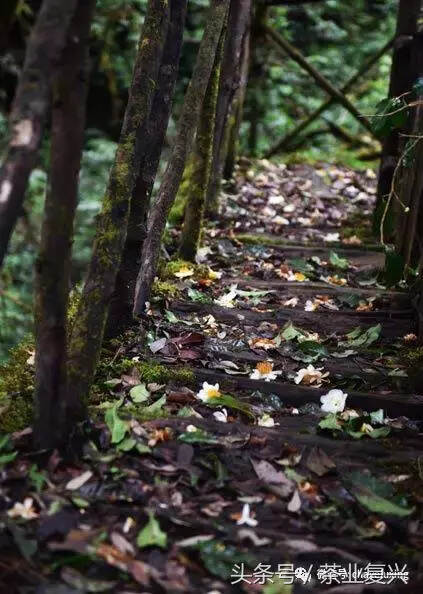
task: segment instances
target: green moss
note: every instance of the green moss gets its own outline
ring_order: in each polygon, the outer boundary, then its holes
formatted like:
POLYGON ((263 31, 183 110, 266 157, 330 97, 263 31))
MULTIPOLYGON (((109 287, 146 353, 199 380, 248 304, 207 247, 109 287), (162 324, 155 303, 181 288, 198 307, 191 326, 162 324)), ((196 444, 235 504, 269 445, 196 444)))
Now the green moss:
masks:
POLYGON ((172 280, 175 281, 175 273, 184 268, 188 268, 193 269, 194 273, 190 278, 197 280, 203 279, 208 277, 209 273, 209 269, 207 265, 197 265, 179 258, 177 258, 170 261, 165 264, 162 263, 159 267, 159 276, 162 281, 172 280))
POLYGON ((32 421, 33 407, 32 395, 34 386, 34 366, 27 363, 28 360, 34 348, 33 337, 28 337, 12 350, 8 362, 0 366, 0 430, 7 432, 12 432, 20 430, 27 426, 32 421))
POLYGON ((192 176, 194 171, 194 166, 192 156, 188 160, 184 170, 182 181, 180 185, 174 202, 168 217, 169 224, 176 226, 181 224, 183 220, 185 208, 191 185, 192 176))
POLYGON ((13 396, 5 399, 0 398, 0 409, 1 413, 0 422, 0 431, 8 433, 12 433, 23 429, 32 423, 33 415, 33 407, 32 396, 13 396))
POLYGON ((423 367, 423 347, 421 346, 405 350, 403 350, 401 354, 401 358, 408 367, 423 367))
POLYGON ((152 299, 158 300, 161 299, 175 299, 179 297, 181 292, 180 288, 176 285, 168 281, 163 281, 157 280, 153 283, 152 290, 152 299))
POLYGON ((136 362, 130 359, 123 359, 114 366, 114 370, 115 376, 129 371, 135 367, 138 371, 140 376, 140 381, 146 383, 154 383, 163 384, 172 381, 186 385, 193 385, 195 382, 195 374, 189 369, 178 367, 170 367, 151 361, 136 362))

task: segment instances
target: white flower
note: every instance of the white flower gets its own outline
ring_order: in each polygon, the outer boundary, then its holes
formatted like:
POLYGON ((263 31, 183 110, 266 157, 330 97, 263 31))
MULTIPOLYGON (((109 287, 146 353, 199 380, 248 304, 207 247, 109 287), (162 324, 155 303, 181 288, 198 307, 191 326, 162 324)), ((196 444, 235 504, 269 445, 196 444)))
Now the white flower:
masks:
POLYGON ((232 285, 229 292, 225 294, 224 294, 219 298, 214 300, 215 303, 221 306, 229 308, 233 308, 234 306, 233 300, 236 298, 237 294, 237 285, 232 285))
POLYGON ((283 306, 286 307, 296 307, 298 303, 299 299, 297 297, 293 297, 283 302, 283 306))
POLYGON ((228 415, 228 413, 226 409, 224 407, 221 411, 217 411, 213 413, 214 418, 218 421, 222 422, 227 423, 228 415))
POLYGON ((255 370, 250 374, 250 379, 259 380, 263 380, 267 381, 276 380, 277 376, 281 374, 281 371, 273 371, 273 364, 267 361, 263 361, 258 363, 255 370))
POLYGON ((335 232, 337 233, 327 233, 323 238, 325 242, 336 242, 340 241, 340 236, 339 232, 335 232))
POLYGON ((294 379, 295 383, 298 384, 302 383, 307 385, 311 385, 320 386, 322 382, 329 374, 329 372, 322 372, 323 367, 319 368, 314 368, 314 366, 310 364, 307 368, 303 368, 297 371, 296 375, 294 379))
POLYGON ((198 428, 194 425, 191 424, 186 427, 186 432, 190 433, 194 433, 194 432, 198 431, 198 428))
POLYGON ((314 311, 317 309, 318 305, 314 302, 310 300, 307 300, 304 309, 306 311, 314 311))
POLYGON ((325 395, 321 396, 320 400, 322 404, 321 409, 325 412, 332 413, 336 413, 344 411, 346 399, 348 395, 344 393, 339 389, 332 389, 325 395))
POLYGON ((38 514, 33 507, 33 498, 25 498, 23 503, 16 502, 13 507, 7 511, 8 516, 13 518, 18 517, 23 519, 28 520, 34 519, 38 517, 38 514))
POLYGON ((212 385, 206 382, 204 382, 201 390, 197 393, 196 398, 204 402, 207 402, 213 399, 221 396, 219 389, 219 384, 212 385))
POLYGON ((259 523, 255 519, 250 516, 250 506, 247 502, 243 507, 240 519, 238 520, 237 521, 237 525, 243 525, 245 524, 251 527, 255 527, 259 523))
POLYGON ((264 413, 260 419, 258 420, 258 424, 259 426, 268 427, 274 427, 275 425, 274 419, 268 414, 264 413))

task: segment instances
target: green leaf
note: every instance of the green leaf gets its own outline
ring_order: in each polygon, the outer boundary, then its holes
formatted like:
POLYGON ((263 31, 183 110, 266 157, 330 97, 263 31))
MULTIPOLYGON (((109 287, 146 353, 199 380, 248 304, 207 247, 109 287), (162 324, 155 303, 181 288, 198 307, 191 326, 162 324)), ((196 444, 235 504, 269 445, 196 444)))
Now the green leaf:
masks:
POLYGON ((199 550, 201 559, 208 571, 212 574, 224 580, 229 580, 233 569, 234 565, 243 563, 249 566, 254 566, 255 562, 250 555, 244 553, 240 553, 235 547, 216 540, 210 540, 196 544, 193 548, 199 550))
POLYGON ((370 413, 371 423, 377 423, 382 424, 384 420, 384 411, 383 409, 379 409, 376 411, 374 411, 370 413))
POLYGON ((251 410, 249 405, 240 401, 236 398, 230 395, 226 395, 222 394, 221 396, 214 398, 207 402, 207 404, 213 407, 226 407, 230 408, 234 410, 238 410, 250 417, 250 418, 255 419, 255 417, 251 410))
POLYGON ((413 513, 414 509, 407 507, 407 503, 403 498, 400 503, 393 500, 394 489, 392 485, 378 479, 370 474, 359 472, 353 472, 345 477, 346 482, 350 484, 349 489, 356 499, 371 512, 376 513, 405 517, 413 513))
POLYGON ((289 259, 288 262, 287 262, 290 268, 297 272, 300 272, 307 275, 310 272, 314 272, 314 267, 304 259, 300 258, 295 258, 293 259, 289 259))
POLYGON ((34 465, 32 465, 29 471, 28 476, 31 482, 34 486, 37 492, 39 493, 41 492, 45 482, 47 480, 43 472, 39 472, 35 463, 34 465))
MULTIPOLYGON (((361 347, 365 347, 369 346, 379 339, 382 327, 381 328, 381 324, 378 324, 365 330, 359 327, 355 329, 346 335, 348 339, 347 345, 354 348, 361 347)), ((344 343, 338 343, 341 344, 346 344, 344 343)))
POLYGON ((117 450, 127 452, 131 450, 137 445, 137 441, 134 438, 130 437, 125 437, 117 446, 117 450))
POLYGON ((338 256, 338 254, 334 252, 330 252, 329 260, 333 267, 344 270, 349 268, 349 263, 347 259, 342 257, 338 256))
POLYGON ((156 401, 150 405, 142 409, 145 412, 149 414, 156 414, 161 411, 163 407, 166 403, 166 395, 164 395, 161 397, 156 401))
POLYGON ((172 311, 166 310, 165 312, 165 316, 168 322, 173 323, 178 323, 179 320, 178 319, 174 313, 172 311))
POLYGON ((144 548, 150 546, 157 546, 163 548, 167 548, 167 534, 161 530, 159 523, 155 518, 153 512, 147 511, 149 518, 148 523, 144 527, 138 534, 137 539, 137 544, 139 548, 144 548))
POLYGON ((117 402, 110 408, 106 411, 105 416, 105 421, 111 433, 111 443, 116 444, 122 441, 128 431, 128 423, 118 417, 118 408, 122 405, 123 400, 122 399, 117 402))
POLYGON ((129 393, 132 400, 136 403, 140 403, 145 401, 149 399, 150 394, 146 387, 147 386, 143 383, 131 388, 131 389, 129 393))
POLYGON ((323 430, 331 430, 342 431, 342 425, 335 414, 330 412, 327 416, 318 423, 318 427, 323 430))
POLYGON ((298 359, 304 362, 311 362, 315 361, 320 358, 328 355, 326 347, 319 342, 310 340, 305 340, 307 341, 300 342, 298 346, 298 351, 302 352, 302 356, 293 356, 293 358, 298 359))
POLYGON ((299 329, 296 328, 291 321, 290 321, 285 324, 285 325, 280 335, 284 340, 289 341, 293 340, 299 337, 303 337, 305 336, 304 332, 299 329))
POLYGON ((189 297, 192 301, 204 303, 208 303, 210 302, 210 298, 199 290, 193 288, 189 288, 187 292, 189 297))
POLYGON ((205 431, 199 428, 196 429, 198 430, 189 432, 184 432, 179 435, 178 440, 182 441, 185 443, 198 443, 215 444, 219 442, 216 437, 205 431))
POLYGON ((0 455, 0 467, 14 460, 16 457, 18 453, 17 451, 13 452, 1 454, 0 455))

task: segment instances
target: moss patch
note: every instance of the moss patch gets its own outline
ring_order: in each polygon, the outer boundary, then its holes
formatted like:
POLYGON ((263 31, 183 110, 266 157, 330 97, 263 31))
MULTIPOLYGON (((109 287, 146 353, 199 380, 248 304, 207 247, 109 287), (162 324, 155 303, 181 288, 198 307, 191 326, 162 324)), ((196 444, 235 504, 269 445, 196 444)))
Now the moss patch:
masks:
POLYGON ((159 268, 159 276, 162 281, 166 281, 170 280, 175 281, 175 273, 179 272, 183 268, 188 268, 193 270, 194 274, 190 278, 197 280, 208 278, 209 273, 209 269, 207 265, 200 265, 189 262, 179 258, 176 258, 166 263, 162 263, 159 268))
POLYGON ((175 299, 179 297, 181 292, 180 288, 175 284, 168 281, 163 281, 157 280, 153 283, 152 290, 152 299, 156 300, 165 299, 175 299))

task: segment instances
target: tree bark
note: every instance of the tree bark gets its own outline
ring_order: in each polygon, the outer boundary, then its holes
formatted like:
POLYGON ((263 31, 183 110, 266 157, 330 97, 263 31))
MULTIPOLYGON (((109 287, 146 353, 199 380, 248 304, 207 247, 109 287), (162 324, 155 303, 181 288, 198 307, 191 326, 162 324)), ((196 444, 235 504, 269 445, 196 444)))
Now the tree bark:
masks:
POLYGON ((36 338, 36 382, 35 393, 36 411, 34 438, 38 448, 58 447, 65 443, 74 424, 81 416, 81 408, 73 398, 73 391, 66 392, 66 368, 67 316, 74 215, 77 203, 79 171, 83 147, 87 90, 89 33, 96 0, 79 0, 69 31, 67 41, 58 70, 53 80, 53 93, 49 188, 46 197, 40 252, 36 264, 35 314, 36 338))
POLYGON ((238 156, 240 130, 243 118, 244 106, 247 88, 250 57, 250 28, 248 27, 245 32, 243 41, 241 63, 241 75, 240 84, 235 97, 230 126, 228 133, 228 137, 223 177, 228 180, 232 178, 235 166, 238 156))
POLYGON ((50 83, 54 68, 65 45, 68 28, 78 0, 69 0, 65 3, 61 0, 44 0, 38 15, 28 43, 23 68, 16 92, 10 118, 11 137, 8 146, 8 150, 0 171, 0 267, 7 252, 9 240, 22 206, 29 176, 35 164, 42 137, 49 104, 50 90, 50 83))
POLYGON ((227 31, 224 53, 222 64, 218 96, 216 109, 215 126, 210 182, 206 202, 209 211, 216 211, 226 153, 225 148, 225 133, 231 108, 235 95, 241 84, 242 72, 241 73, 243 40, 247 29, 249 29, 251 17, 251 0, 232 0, 229 11, 227 31))
MULTIPOLYGON (((281 151, 289 149, 294 141, 298 139, 298 136, 326 111, 338 102, 332 97, 331 97, 313 112, 302 122, 290 132, 270 148, 265 154, 265 158, 269 158, 281 151)), ((339 91, 344 94, 351 90, 358 80, 363 77, 392 46, 395 40, 392 39, 375 54, 368 59, 363 65, 343 86, 339 91)))
MULTIPOLYGON (((421 0, 399 0, 397 20, 388 97, 398 97, 409 91, 413 82, 413 73, 411 68, 412 56, 412 39, 418 28, 418 19, 421 8, 421 0)), ((389 195, 393 176, 399 157, 400 147, 399 130, 394 130, 383 140, 382 155, 379 171, 377 193, 377 199, 374 216, 373 226, 375 233, 379 233, 380 224, 387 197, 389 195)), ((386 233, 392 235, 393 227, 392 217, 390 213, 385 223, 386 233)))
POLYGON ((150 116, 142 143, 142 154, 138 177, 131 199, 127 236, 120 267, 117 277, 115 291, 111 301, 106 332, 108 338, 118 336, 133 323, 133 307, 136 281, 139 269, 143 242, 146 235, 146 222, 150 201, 171 112, 173 96, 178 73, 186 14, 187 0, 170 0, 170 21, 158 79, 158 86, 154 98, 150 116))
POLYGON ((192 170, 189 187, 179 251, 181 258, 194 262, 199 244, 204 216, 206 198, 209 185, 213 154, 213 145, 216 129, 216 110, 221 72, 223 48, 225 37, 225 28, 223 28, 212 71, 208 84, 203 104, 195 141, 191 164, 192 170))
POLYGON ((344 94, 333 86, 323 75, 316 70, 302 54, 302 53, 272 28, 268 26, 264 26, 265 31, 269 39, 276 48, 285 52, 305 70, 309 73, 319 86, 324 90, 335 100, 339 103, 364 127, 373 135, 372 127, 368 119, 360 114, 358 110, 344 94))
POLYGON ((142 315, 145 304, 149 298, 158 263, 162 234, 165 228, 167 217, 176 196, 182 177, 187 157, 191 148, 199 119, 201 108, 212 69, 220 36, 227 13, 229 0, 212 0, 205 29, 190 84, 186 92, 179 123, 178 132, 157 198, 151 210, 148 220, 148 231, 143 247, 140 271, 137 279, 134 308, 134 314, 142 315))
POLYGON ((0 7, 0 52, 2 52, 7 48, 8 42, 8 37, 14 21, 16 10, 18 4, 18 0, 2 0, 0 7))
POLYGON ((110 300, 114 290, 116 277, 125 243, 128 223, 130 202, 140 164, 140 148, 150 114, 155 91, 157 87, 158 74, 169 21, 169 8, 167 0, 150 0, 148 6, 133 73, 133 78, 121 133, 101 212, 98 219, 92 257, 80 304, 72 330, 69 352, 69 383, 77 399, 84 400, 88 395, 98 362, 110 300))

